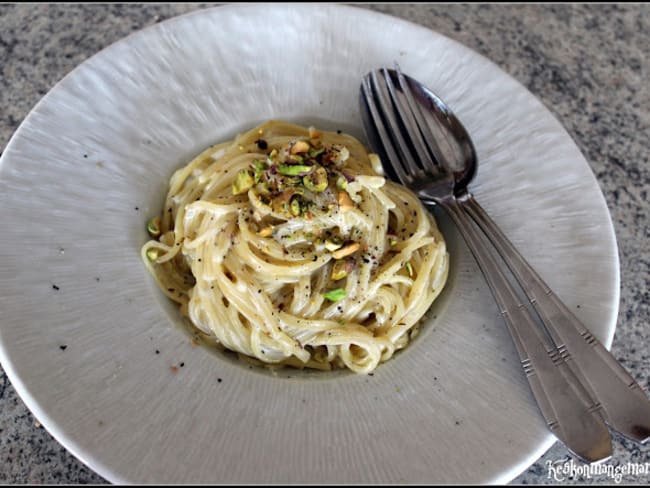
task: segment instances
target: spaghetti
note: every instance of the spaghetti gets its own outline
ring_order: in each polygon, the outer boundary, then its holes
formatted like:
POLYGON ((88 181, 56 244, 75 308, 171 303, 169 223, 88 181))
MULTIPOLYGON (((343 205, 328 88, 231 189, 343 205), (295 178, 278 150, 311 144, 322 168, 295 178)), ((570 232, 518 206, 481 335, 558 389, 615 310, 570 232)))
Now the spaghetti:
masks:
POLYGON ((212 146, 172 175, 163 213, 147 226, 153 238, 142 247, 141 258, 163 292, 178 305, 194 326, 223 347, 267 364, 278 364, 327 370, 344 366, 358 373, 368 373, 408 344, 417 331, 419 321, 445 285, 449 262, 445 244, 433 218, 412 192, 383 178, 379 159, 352 136, 297 126, 286 122, 270 121, 238 136, 232 141, 212 146))

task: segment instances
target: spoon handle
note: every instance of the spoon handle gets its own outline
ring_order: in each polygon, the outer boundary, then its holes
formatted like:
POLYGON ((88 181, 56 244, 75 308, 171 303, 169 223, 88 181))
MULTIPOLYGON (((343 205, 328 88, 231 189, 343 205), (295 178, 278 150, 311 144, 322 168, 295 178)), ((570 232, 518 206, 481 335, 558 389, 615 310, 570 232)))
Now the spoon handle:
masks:
POLYGON ((576 456, 589 463, 608 459, 612 452, 611 439, 598 407, 568 366, 557 353, 550 340, 536 324, 528 309, 521 304, 517 294, 489 249, 489 245, 482 240, 480 232, 456 200, 451 198, 439 202, 450 216, 463 236, 478 264, 499 307, 511 335, 532 391, 542 414, 549 428, 576 456))
POLYGON ((519 283, 538 314, 543 324, 556 346, 558 352, 589 392, 592 397, 598 400, 604 412, 605 418, 610 427, 632 440, 644 443, 650 438, 650 403, 640 386, 615 358, 587 329, 547 285, 516 249, 476 200, 468 193, 459 199, 460 204, 484 232, 519 283))

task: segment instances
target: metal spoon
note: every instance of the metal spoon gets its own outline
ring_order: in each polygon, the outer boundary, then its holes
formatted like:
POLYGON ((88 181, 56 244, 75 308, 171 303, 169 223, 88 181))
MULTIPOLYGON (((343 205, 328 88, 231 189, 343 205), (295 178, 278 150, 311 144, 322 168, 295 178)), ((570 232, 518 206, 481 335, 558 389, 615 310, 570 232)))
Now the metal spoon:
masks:
MULTIPOLYGON (((537 312, 554 349, 552 354, 568 367, 584 393, 595 401, 594 408, 599 410, 611 428, 636 441, 645 442, 650 438, 650 404, 640 386, 548 287, 477 202, 466 188, 476 173, 477 156, 469 134, 447 105, 422 84, 398 71, 385 69, 368 75, 362 85, 361 105, 365 128, 372 147, 381 154, 391 177, 410 186, 424 202, 441 203, 439 187, 441 183, 448 184, 449 176, 453 175, 452 189, 454 205, 460 207, 465 215, 470 215, 492 243, 514 275, 537 312), (405 145, 399 154, 386 154, 386 143, 377 131, 377 118, 371 112, 369 100, 380 99, 382 91, 388 98, 398 119, 405 145), (405 166, 395 162, 406 157, 412 157, 413 161, 405 166), (405 169, 421 174, 405 175, 405 169), (435 169, 425 161, 433 159, 435 169)), ((400 147, 400 141, 394 138, 395 146, 400 147)), ((461 218, 452 214, 458 225, 461 218)), ((471 231, 465 222, 460 225, 471 231)), ((388 100, 384 97, 384 106, 388 100)))

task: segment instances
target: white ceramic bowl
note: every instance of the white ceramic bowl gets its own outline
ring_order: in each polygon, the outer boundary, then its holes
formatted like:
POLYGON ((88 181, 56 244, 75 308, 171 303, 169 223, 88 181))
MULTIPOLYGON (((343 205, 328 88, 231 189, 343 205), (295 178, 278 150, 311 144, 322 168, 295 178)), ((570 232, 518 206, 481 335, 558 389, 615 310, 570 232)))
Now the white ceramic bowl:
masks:
POLYGON ((224 6, 175 18, 131 35, 83 63, 46 95, 22 124, 3 154, 0 167, 0 360, 15 388, 41 423, 70 451, 108 480, 118 483, 480 483, 509 481, 553 443, 533 400, 513 346, 482 276, 462 241, 443 218, 442 223, 453 256, 448 290, 431 312, 419 340, 371 375, 266 375, 191 344, 171 306, 161 296, 138 259, 146 219, 159 211, 171 172, 203 148, 267 119, 284 119, 362 133, 357 101, 360 78, 369 70, 398 61, 403 71, 425 83, 451 106, 469 130, 478 151, 480 167, 472 189, 477 198, 549 284, 605 344, 611 344, 618 304, 619 269, 615 238, 605 202, 589 166, 564 129, 535 97, 491 62, 459 44, 422 27, 369 11, 340 6, 224 6))

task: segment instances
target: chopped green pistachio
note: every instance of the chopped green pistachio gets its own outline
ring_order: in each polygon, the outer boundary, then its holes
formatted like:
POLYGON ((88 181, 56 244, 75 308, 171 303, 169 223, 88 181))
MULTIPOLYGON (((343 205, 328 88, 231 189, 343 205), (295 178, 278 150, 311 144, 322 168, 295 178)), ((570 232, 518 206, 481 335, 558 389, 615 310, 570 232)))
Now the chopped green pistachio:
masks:
POLYGON ((275 197, 273 201, 275 205, 286 205, 288 209, 289 201, 298 195, 302 195, 305 193, 300 189, 287 189, 275 197))
POLYGON ((264 182, 260 182, 255 186, 256 192, 262 195, 269 195, 270 193, 270 189, 268 183, 264 182))
POLYGON ((299 216, 302 212, 302 206, 300 200, 297 198, 295 198, 291 200, 290 207, 290 211, 293 216, 299 216))
POLYGON ((246 168, 238 172, 235 182, 233 183, 232 190, 233 195, 236 195, 247 192, 253 185, 254 181, 253 177, 246 168))
POLYGON ((411 278, 413 275, 413 268, 411 263, 409 262, 411 261, 407 261, 405 264, 408 274, 411 278))
POLYGON ((390 247, 394 247, 397 243, 398 241, 396 237, 397 236, 389 235, 388 236, 388 243, 390 247))
POLYGON ((268 155, 266 160, 266 164, 270 167, 276 163, 275 159, 277 158, 278 154, 278 153, 277 149, 273 149, 268 155))
POLYGON ((278 164, 278 170, 280 174, 290 176, 295 176, 310 172, 313 168, 313 166, 307 165, 297 164, 293 165, 285 164, 278 164))
POLYGON ((314 158, 315 158, 324 153, 325 152, 325 148, 323 147, 319 147, 321 148, 314 148, 310 149, 309 153, 309 157, 314 158))
POLYGON ((334 263, 331 274, 331 278, 333 281, 337 281, 346 277, 352 270, 354 266, 354 262, 351 258, 347 260, 339 260, 334 263))
POLYGON ((348 182, 345 176, 341 175, 337 178, 336 183, 337 189, 342 190, 348 189, 347 188, 348 184, 348 182))
POLYGON ((287 163, 292 164, 303 164, 304 162, 304 157, 300 155, 291 155, 286 161, 287 163))
POLYGON ((254 176, 254 181, 256 184, 260 182, 263 173, 267 166, 265 163, 258 160, 254 160, 253 162, 254 176))
POLYGON ((343 261, 338 261, 334 264, 341 264, 341 266, 334 266, 332 270, 331 277, 332 281, 337 281, 346 277, 348 273, 344 268, 342 265, 345 264, 343 261))
POLYGON ((146 255, 149 261, 152 262, 156 261, 159 255, 159 253, 158 249, 152 248, 151 248, 146 251, 146 255))
MULTIPOLYGON (((299 176, 289 176, 284 180, 291 186, 298 186, 302 180, 301 179, 299 176)), ((303 192, 300 193, 303 194, 303 192)))
POLYGON ((147 230, 149 234, 153 237, 158 237, 161 233, 161 221, 160 217, 153 217, 148 221, 147 226, 147 230))
POLYGON ((327 239, 324 244, 326 249, 331 252, 336 251, 336 250, 341 248, 342 247, 342 243, 334 241, 327 239))
POLYGON ((331 290, 324 294, 323 295, 325 298, 333 302, 336 302, 346 297, 346 292, 344 288, 341 288, 337 289, 331 290))
POLYGON ((320 166, 318 166, 314 172, 313 170, 310 174, 303 177, 302 181, 306 188, 310 190, 318 193, 322 192, 327 188, 328 184, 328 177, 326 169, 320 166))

